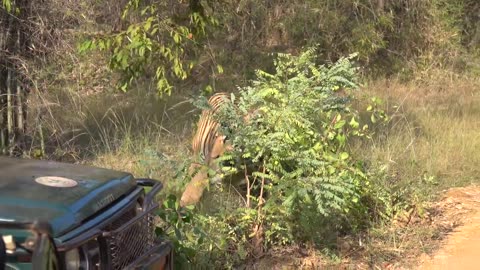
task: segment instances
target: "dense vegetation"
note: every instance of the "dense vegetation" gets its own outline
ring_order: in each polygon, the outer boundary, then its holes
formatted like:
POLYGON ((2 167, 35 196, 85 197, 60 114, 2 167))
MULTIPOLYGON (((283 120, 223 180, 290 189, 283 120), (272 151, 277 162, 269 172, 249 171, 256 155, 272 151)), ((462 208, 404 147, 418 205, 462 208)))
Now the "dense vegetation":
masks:
POLYGON ((443 188, 477 182, 478 146, 478 86, 480 33, 479 4, 476 0, 327 0, 224 1, 92 0, 80 1, 46 0, 40 4, 35 1, 2 0, 0 13, 0 151, 11 155, 79 162, 132 171, 137 175, 159 178, 167 183, 161 215, 168 226, 159 226, 159 233, 166 234, 176 242, 178 265, 223 268, 244 265, 264 256, 288 250, 322 257, 322 263, 336 263, 348 260, 366 261, 373 266, 430 251, 428 240, 438 238, 440 230, 423 222, 429 213, 428 204, 443 188), (194 208, 180 209, 177 199, 189 178, 186 173, 190 160, 190 140, 203 96, 219 91, 229 91, 237 102, 218 116, 235 148, 221 158, 223 182, 211 186, 202 203, 194 208), (412 248, 423 242, 421 250, 412 248))

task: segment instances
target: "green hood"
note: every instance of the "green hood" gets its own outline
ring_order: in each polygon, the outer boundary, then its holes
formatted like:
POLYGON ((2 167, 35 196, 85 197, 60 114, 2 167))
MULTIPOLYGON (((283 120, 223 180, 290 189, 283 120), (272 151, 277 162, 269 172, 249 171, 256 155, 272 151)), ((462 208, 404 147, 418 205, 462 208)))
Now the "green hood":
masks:
POLYGON ((52 226, 54 237, 58 236, 80 225, 83 221, 123 195, 135 188, 136 184, 132 175, 127 173, 92 167, 46 161, 19 159, 0 157, 0 221, 7 221, 30 222, 36 220, 48 221, 52 226), (62 177, 61 180, 54 177, 62 177))

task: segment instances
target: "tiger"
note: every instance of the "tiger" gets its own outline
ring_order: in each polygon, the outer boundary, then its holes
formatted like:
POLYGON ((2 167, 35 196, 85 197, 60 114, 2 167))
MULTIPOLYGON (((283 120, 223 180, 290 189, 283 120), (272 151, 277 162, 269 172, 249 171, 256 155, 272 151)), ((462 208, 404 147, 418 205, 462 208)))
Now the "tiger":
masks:
MULTIPOLYGON (((220 129, 221 125, 215 118, 215 114, 228 102, 232 102, 231 94, 224 92, 220 92, 213 95, 208 99, 209 109, 203 111, 198 122, 197 129, 192 141, 192 149, 194 154, 197 158, 198 163, 193 163, 189 169, 189 173, 192 179, 187 185, 181 197, 181 206, 196 204, 200 199, 209 181, 208 174, 208 168, 218 173, 219 169, 218 158, 223 155, 226 151, 232 151, 234 146, 227 141, 228 137, 221 133, 220 129)), ((253 117, 260 112, 257 110, 252 110, 243 117, 244 123, 250 123, 253 117)), ((234 109, 238 106, 239 99, 233 101, 234 109)), ((217 183, 221 178, 217 175, 213 180, 217 183)))
POLYGON ((181 197, 181 205, 183 206, 195 204, 199 201, 205 188, 208 184, 208 177, 207 168, 209 167, 217 172, 219 166, 215 162, 215 160, 227 151, 233 150, 233 147, 226 142, 227 138, 226 136, 220 133, 220 124, 215 120, 214 116, 222 106, 231 101, 229 93, 224 92, 220 92, 211 96, 208 101, 209 107, 211 108, 203 111, 198 122, 197 129, 192 141, 192 150, 199 163, 193 163, 189 170, 189 174, 193 176, 192 180, 187 185, 181 197), (200 165, 202 164, 206 165, 207 167, 200 165), (195 175, 195 170, 197 171, 195 175))

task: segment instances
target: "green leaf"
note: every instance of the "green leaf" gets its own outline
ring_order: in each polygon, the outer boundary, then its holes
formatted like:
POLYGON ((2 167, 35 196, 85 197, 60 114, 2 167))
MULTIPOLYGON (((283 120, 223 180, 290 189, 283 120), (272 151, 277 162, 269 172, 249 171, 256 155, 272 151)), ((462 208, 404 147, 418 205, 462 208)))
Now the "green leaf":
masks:
POLYGON ((174 42, 178 44, 179 42, 180 44, 181 39, 180 35, 176 32, 174 32, 173 35, 174 42))
POLYGON ((143 25, 145 31, 148 32, 150 29, 152 25, 153 19, 151 16, 150 18, 148 18, 146 22, 144 23, 144 27, 143 25))
POLYGON ((123 92, 126 92, 128 88, 128 82, 127 82, 123 84, 122 85, 120 88, 123 92))
POLYGON ((223 74, 224 71, 222 66, 221 65, 217 65, 217 70, 219 74, 223 74))
POLYGON ((350 122, 349 123, 350 126, 356 129, 357 128, 359 127, 359 123, 356 121, 355 117, 352 117, 350 122))
POLYGON ((343 160, 345 160, 349 158, 349 154, 346 152, 342 152, 340 155, 340 159, 343 160))
POLYGON ((338 134, 336 137, 337 141, 339 142, 340 146, 344 146, 346 142, 346 136, 342 134, 338 134))
POLYGON ((12 9, 12 4, 11 0, 4 0, 2 1, 4 8, 5 6, 6 11, 10 13, 12 9))
POLYGON ((344 120, 340 120, 342 121, 339 121, 335 124, 334 129, 339 129, 343 128, 343 127, 346 123, 346 121, 344 120))

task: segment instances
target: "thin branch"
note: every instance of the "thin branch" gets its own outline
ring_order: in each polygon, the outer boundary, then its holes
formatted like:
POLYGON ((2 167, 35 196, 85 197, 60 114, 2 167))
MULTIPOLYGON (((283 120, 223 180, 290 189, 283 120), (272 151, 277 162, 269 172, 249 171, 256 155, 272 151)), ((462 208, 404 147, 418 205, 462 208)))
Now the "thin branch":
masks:
POLYGON ((246 207, 249 208, 250 208, 250 203, 251 189, 250 180, 248 176, 248 173, 246 163, 244 163, 244 173, 245 179, 247 183, 247 192, 246 207))

